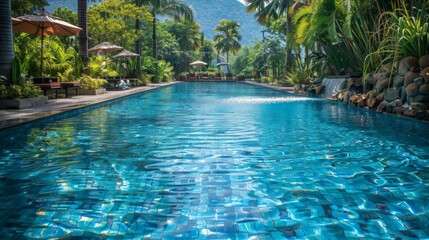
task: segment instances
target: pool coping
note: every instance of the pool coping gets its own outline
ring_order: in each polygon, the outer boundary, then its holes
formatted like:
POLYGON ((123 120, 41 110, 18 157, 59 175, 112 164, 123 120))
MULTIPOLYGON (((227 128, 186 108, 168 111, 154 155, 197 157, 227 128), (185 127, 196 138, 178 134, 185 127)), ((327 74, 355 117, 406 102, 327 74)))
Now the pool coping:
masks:
POLYGON ((98 95, 80 95, 69 98, 61 98, 49 100, 47 105, 31 108, 21 109, 4 109, 0 110, 0 130, 3 129, 34 121, 53 116, 63 113, 110 101, 137 94, 157 89, 179 83, 180 82, 167 82, 169 83, 152 84, 148 86, 137 87, 121 91, 107 91, 107 93, 98 95))

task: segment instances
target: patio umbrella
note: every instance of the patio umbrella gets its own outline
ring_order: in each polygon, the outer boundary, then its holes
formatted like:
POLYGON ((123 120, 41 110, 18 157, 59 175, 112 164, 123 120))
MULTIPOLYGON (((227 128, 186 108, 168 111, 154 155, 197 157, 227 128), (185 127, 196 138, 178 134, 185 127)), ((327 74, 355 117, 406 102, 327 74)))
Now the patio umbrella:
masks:
POLYGON ((123 48, 123 47, 115 45, 111 43, 107 42, 103 42, 99 44, 89 49, 88 48, 88 52, 95 53, 105 53, 115 51, 124 49, 123 48))
POLYGON ((208 64, 202 61, 198 60, 196 61, 195 61, 191 63, 190 64, 190 65, 195 66, 203 66, 208 64))
POLYGON ((202 61, 198 60, 196 61, 195 61, 191 63, 190 64, 190 65, 198 67, 199 71, 201 72, 201 67, 206 65, 208 64, 202 61))
POLYGON ((123 50, 123 51, 112 57, 115 58, 124 58, 124 59, 128 57, 136 57, 141 55, 127 50, 123 50))
POLYGON ((51 15, 44 11, 43 10, 40 14, 26 15, 18 17, 15 19, 12 18, 12 27, 14 32, 22 32, 30 34, 35 34, 41 36, 41 66, 40 64, 42 78, 43 76, 43 43, 44 37, 52 35, 56 36, 75 35, 79 33, 82 29, 69 23, 64 21, 57 17, 51 15))
POLYGON ((124 50, 118 54, 112 57, 114 58, 118 58, 135 57, 140 56, 139 54, 126 50, 124 50))
POLYGON ((12 17, 12 23, 13 25, 23 21, 20 20, 20 19, 12 17))

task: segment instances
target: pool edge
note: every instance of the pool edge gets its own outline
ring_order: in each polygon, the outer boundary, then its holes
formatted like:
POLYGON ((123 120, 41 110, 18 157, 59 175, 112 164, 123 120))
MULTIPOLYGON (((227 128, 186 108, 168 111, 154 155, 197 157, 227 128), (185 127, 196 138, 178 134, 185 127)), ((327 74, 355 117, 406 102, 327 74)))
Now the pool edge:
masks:
MULTIPOLYGON (((64 113, 100 104, 106 103, 145 92, 151 91, 165 87, 180 83, 179 81, 174 81, 176 82, 172 82, 161 84, 153 84, 149 87, 145 87, 135 88, 118 92, 114 95, 102 95, 97 98, 93 99, 79 100, 81 99, 75 99, 76 101, 67 105, 61 106, 56 106, 54 102, 51 106, 45 106, 48 110, 37 109, 11 110, 15 112, 8 115, 16 115, 17 117, 13 117, 8 119, 0 120, 0 130, 1 130, 32 122, 43 119, 56 116, 64 113), (19 113, 26 112, 24 111, 29 111, 30 113, 19 116, 19 113)), ((74 100, 72 97, 70 100, 74 100)), ((57 103, 57 105, 62 105, 58 103, 57 103)))

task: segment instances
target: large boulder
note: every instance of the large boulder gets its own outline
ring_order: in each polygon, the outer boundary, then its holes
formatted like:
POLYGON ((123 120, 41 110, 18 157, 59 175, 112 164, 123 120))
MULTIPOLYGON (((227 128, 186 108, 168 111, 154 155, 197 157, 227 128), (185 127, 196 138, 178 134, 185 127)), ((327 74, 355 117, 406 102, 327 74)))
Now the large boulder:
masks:
POLYGON ((394 78, 394 82, 393 86, 396 88, 399 88, 403 86, 404 84, 404 77, 402 77, 398 75, 397 74, 394 78))
POLYGON ((367 96, 365 95, 361 95, 363 96, 359 99, 357 105, 358 103, 358 106, 362 108, 366 106, 367 104, 367 96))
POLYGON ((319 95, 323 92, 324 88, 324 85, 318 85, 314 87, 315 91, 316 94, 319 95))
POLYGON ((378 94, 376 90, 372 90, 367 93, 369 99, 370 98, 375 98, 378 94))
POLYGON ((424 68, 420 73, 420 76, 424 78, 426 83, 429 83, 429 67, 424 68))
POLYGON ((413 101, 416 102, 424 102, 429 103, 429 95, 418 94, 417 96, 413 97, 413 101))
POLYGON ((384 99, 384 93, 381 93, 377 95, 376 98, 378 101, 383 101, 384 99))
POLYGON ((392 102, 399 98, 398 94, 396 89, 392 88, 388 88, 384 90, 384 100, 388 102, 392 102))
POLYGON ((302 88, 302 84, 295 84, 294 87, 294 91, 295 93, 299 92, 302 88))
POLYGON ((400 91, 401 91, 401 100, 404 104, 407 100, 407 98, 406 87, 401 87, 400 91))
POLYGON ((405 116, 412 117, 416 117, 416 115, 417 111, 413 109, 406 109, 403 111, 403 115, 405 116))
POLYGON ((418 72, 408 71, 404 76, 404 85, 407 86, 412 83, 414 82, 414 80, 420 76, 420 73, 418 72))
POLYGON ((362 80, 361 78, 348 78, 346 84, 346 89, 350 91, 362 92, 363 91, 362 80))
POLYGON ((350 99, 351 93, 352 92, 347 91, 343 93, 343 102, 344 104, 348 104, 350 99))
POLYGON ((429 55, 423 55, 425 56, 421 56, 419 59, 419 64, 420 68, 425 69, 423 68, 429 67, 429 55))
POLYGON ((398 70, 398 74, 402 76, 403 76, 409 71, 415 71, 419 69, 419 59, 415 58, 417 57, 410 56, 401 60, 399 64, 398 70))
POLYGON ((406 90, 407 96, 412 97, 416 96, 418 94, 419 90, 419 86, 417 84, 413 83, 409 84, 406 88, 406 90))
POLYGON ((393 109, 392 113, 402 115, 405 109, 406 108, 404 108, 400 106, 395 106, 393 109))
POLYGON ((418 85, 419 86, 420 86, 425 83, 425 81, 423 77, 419 77, 415 79, 414 78, 414 83, 418 85))
POLYGON ((323 80, 322 78, 315 78, 313 82, 313 83, 319 85, 317 84, 322 84, 323 80))
POLYGON ((374 73, 369 73, 365 75, 365 80, 366 84, 373 85, 375 85, 377 81, 378 80, 374 77, 374 73))
POLYGON ((377 112, 381 112, 385 111, 387 104, 384 100, 383 102, 381 102, 378 106, 376 110, 377 112))
POLYGON ((425 83, 427 84, 422 84, 419 89, 419 94, 428 95, 429 95, 429 83, 425 83))
POLYGON ((403 104, 403 102, 399 99, 397 99, 395 100, 389 104, 395 107, 398 106, 402 106, 403 104))
POLYGON ((412 109, 420 111, 424 111, 428 109, 428 105, 426 103, 418 102, 415 102, 411 103, 411 105, 412 109))
POLYGON ((386 79, 380 80, 378 81, 376 87, 376 91, 377 89, 378 93, 382 92, 383 90, 389 86, 390 79, 388 78, 384 78, 386 79))
POLYGON ((371 98, 367 99, 367 105, 369 108, 373 108, 376 107, 379 102, 376 98, 371 98))

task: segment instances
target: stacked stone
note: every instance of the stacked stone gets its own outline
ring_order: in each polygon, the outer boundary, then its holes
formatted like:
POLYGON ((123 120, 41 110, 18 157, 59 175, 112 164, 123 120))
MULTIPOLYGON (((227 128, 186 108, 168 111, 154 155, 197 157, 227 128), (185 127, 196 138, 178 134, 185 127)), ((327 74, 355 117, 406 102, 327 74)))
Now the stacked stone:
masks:
POLYGON ((354 88, 362 84, 359 79, 348 78, 347 83, 347 88, 340 93, 337 98, 345 103, 350 105, 372 109, 381 112, 385 112, 414 117, 421 119, 429 120, 429 54, 419 58, 413 57, 407 57, 401 60, 397 68, 398 70, 393 76, 391 72, 384 70, 366 75, 366 86, 369 86, 373 89, 365 93, 357 92, 354 88))
POLYGON ((313 80, 312 80, 310 85, 296 84, 294 86, 294 93, 305 95, 318 96, 323 93, 324 87, 322 84, 322 79, 318 78, 317 78, 313 80))

